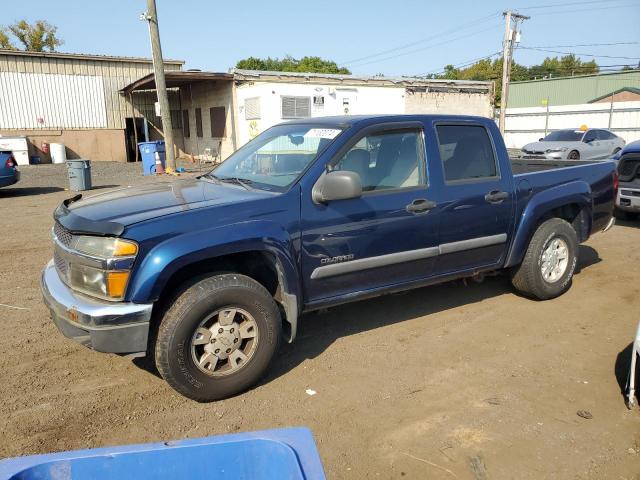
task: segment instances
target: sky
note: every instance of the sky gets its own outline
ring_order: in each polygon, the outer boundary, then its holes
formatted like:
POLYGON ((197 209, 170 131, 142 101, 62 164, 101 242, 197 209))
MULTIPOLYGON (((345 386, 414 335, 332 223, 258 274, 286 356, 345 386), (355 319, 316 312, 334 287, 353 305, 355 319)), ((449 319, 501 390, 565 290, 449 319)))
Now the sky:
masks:
MULTIPOLYGON (((273 57, 314 55, 333 60, 357 74, 416 75, 441 72, 446 64, 462 65, 500 51, 504 32, 503 11, 509 8, 532 17, 522 24, 520 44, 514 55, 515 62, 526 65, 539 63, 547 56, 561 55, 554 52, 576 52, 584 60, 595 58, 600 65, 637 65, 640 60, 640 0, 515 0, 511 2, 492 0, 477 1, 469 0, 444 1, 422 0, 324 0, 318 3, 299 0, 244 1, 156 0, 164 58, 186 60, 185 68, 227 72, 240 59, 250 56, 273 57)), ((6 2, 0 10, 0 25, 6 25, 20 19, 31 21, 43 19, 57 26, 64 43, 58 50, 65 52, 150 57, 150 46, 146 22, 140 21, 139 16, 146 8, 146 0, 111 0, 104 2, 81 0, 28 0, 24 2, 6 2)))

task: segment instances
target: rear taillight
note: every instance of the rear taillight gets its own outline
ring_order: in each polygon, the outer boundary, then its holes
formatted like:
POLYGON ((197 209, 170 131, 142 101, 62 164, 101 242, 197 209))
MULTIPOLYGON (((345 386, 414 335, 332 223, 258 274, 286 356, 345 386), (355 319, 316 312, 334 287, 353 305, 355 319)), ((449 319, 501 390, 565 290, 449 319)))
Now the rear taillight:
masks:
POLYGON ((613 176, 613 181, 614 195, 618 196, 617 195, 617 194, 619 186, 619 176, 617 172, 618 171, 614 171, 613 176))
POLYGON ((15 166, 15 162, 13 156, 9 156, 5 164, 5 168, 14 168, 15 166))

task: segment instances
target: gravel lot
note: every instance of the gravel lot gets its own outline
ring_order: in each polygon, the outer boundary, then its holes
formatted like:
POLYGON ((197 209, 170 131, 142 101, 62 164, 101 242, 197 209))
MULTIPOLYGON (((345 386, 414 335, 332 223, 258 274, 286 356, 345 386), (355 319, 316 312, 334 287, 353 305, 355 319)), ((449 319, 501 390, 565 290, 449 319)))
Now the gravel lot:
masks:
MULTIPOLYGON (((199 437, 208 435, 306 424, 313 430, 329 478, 533 479, 546 478, 640 479, 640 410, 627 411, 620 391, 626 377, 631 342, 640 316, 640 223, 625 223, 594 237, 580 249, 580 270, 569 293, 553 301, 535 302, 515 295, 505 277, 490 278, 482 284, 453 283, 339 307, 303 318, 297 343, 284 346, 272 371, 260 386, 233 399, 202 405, 179 396, 141 362, 89 351, 62 337, 51 322, 39 294, 39 272, 51 255, 50 231, 54 206, 70 195, 66 190, 64 166, 45 165, 22 168, 22 182, 0 191, 0 321, 0 457, 121 444, 199 437), (576 415, 581 409, 593 414, 590 420, 576 415), (304 393, 308 387, 318 392, 313 397, 304 393)), ((93 163, 95 190, 154 181, 141 176, 139 165, 93 163)))

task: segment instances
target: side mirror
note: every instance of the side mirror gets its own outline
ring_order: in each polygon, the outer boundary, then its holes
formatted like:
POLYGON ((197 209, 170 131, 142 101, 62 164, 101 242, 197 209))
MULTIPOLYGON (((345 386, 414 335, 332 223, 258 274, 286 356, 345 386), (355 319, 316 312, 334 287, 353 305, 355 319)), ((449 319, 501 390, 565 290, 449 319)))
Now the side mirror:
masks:
POLYGON ((594 140, 594 138, 585 138, 584 141, 584 143, 588 143, 586 144, 593 142, 594 140))
POLYGON ((356 172, 348 171, 331 171, 321 176, 312 189, 312 198, 315 203, 326 203, 330 201, 358 198, 362 195, 362 186, 360 177, 356 172))
POLYGON ((538 141, 542 141, 545 139, 541 137, 541 139, 540 137, 538 141))

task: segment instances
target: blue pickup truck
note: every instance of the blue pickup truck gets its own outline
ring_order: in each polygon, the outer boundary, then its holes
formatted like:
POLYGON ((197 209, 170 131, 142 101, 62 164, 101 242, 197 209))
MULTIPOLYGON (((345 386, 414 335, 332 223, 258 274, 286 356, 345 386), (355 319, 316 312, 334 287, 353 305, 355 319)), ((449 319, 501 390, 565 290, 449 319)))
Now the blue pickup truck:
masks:
POLYGON ((200 177, 113 191, 83 199, 79 195, 63 202, 54 212, 54 256, 42 273, 42 291, 55 323, 64 335, 96 350, 135 356, 152 355, 163 378, 181 394, 199 401, 211 401, 241 392, 257 382, 276 353, 281 338, 293 342, 301 313, 431 284, 498 271, 508 272, 517 291, 539 300, 552 299, 569 289, 576 264, 579 243, 612 226, 617 180, 614 162, 511 161, 495 123, 486 118, 434 115, 395 116, 359 116, 304 119, 274 126, 245 145, 212 171, 200 177))

